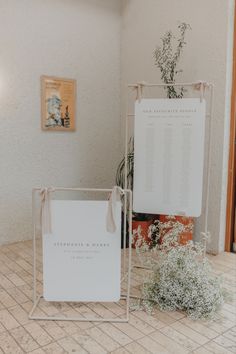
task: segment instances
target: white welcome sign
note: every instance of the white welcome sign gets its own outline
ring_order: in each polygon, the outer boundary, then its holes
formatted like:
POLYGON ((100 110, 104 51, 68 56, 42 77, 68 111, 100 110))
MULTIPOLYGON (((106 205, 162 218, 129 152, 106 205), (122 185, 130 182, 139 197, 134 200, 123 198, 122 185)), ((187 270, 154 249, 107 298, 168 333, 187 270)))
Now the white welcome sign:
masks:
POLYGON ((206 107, 205 100, 195 99, 143 99, 139 102, 136 102, 135 109, 134 157, 134 190, 133 194, 134 202, 134 211, 148 213, 173 215, 200 216, 201 212, 202 197, 204 155, 204 140, 206 107))
POLYGON ((120 297, 121 239, 121 203, 117 202, 116 214, 115 219, 117 228, 115 233, 110 233, 106 231, 106 217, 108 205, 108 201, 86 201, 64 200, 51 200, 51 212, 52 234, 47 234, 43 235, 43 270, 44 278, 43 283, 45 300, 50 301, 111 301, 109 302, 119 301, 120 297))

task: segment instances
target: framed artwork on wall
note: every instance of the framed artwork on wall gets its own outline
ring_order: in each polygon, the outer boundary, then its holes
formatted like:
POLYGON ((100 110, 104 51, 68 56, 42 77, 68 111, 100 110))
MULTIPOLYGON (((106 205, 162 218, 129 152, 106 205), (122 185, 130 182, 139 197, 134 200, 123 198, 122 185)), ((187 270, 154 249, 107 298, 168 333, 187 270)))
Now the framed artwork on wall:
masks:
POLYGON ((42 130, 51 131, 75 131, 75 113, 76 91, 76 80, 56 77, 46 76, 41 76, 41 122, 42 130))

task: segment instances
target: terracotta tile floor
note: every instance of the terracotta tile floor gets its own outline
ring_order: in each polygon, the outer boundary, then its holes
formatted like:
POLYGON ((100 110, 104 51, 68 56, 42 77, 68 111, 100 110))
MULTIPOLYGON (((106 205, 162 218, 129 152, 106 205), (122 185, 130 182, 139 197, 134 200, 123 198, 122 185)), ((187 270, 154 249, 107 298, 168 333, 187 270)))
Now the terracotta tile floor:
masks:
MULTIPOLYGON (((233 292, 233 302, 225 304, 221 313, 221 319, 210 323, 200 321, 194 322, 188 319, 181 313, 176 312, 170 313, 163 313, 156 311, 154 315, 150 316, 141 311, 132 311, 129 323, 97 323, 58 321, 30 321, 27 316, 32 305, 31 296, 32 271, 31 242, 27 241, 0 247, 0 353, 14 354, 23 353, 32 353, 36 354, 47 353, 92 353, 96 354, 109 353, 118 354, 133 353, 137 354, 150 353, 158 354, 163 353, 183 354, 187 353, 206 354, 214 353, 219 354, 236 353, 236 255, 225 253, 211 258, 216 273, 223 275, 224 286, 233 292)), ((118 304, 75 304, 67 303, 62 305, 41 301, 39 306, 38 313, 44 315, 54 315, 62 311, 66 315, 80 314, 84 316, 92 314, 99 316, 122 316, 124 312, 122 301, 118 304)), ((42 288, 42 265, 39 258, 37 279, 42 288)), ((140 281, 140 275, 136 272, 133 277, 132 284, 135 289, 140 281)))

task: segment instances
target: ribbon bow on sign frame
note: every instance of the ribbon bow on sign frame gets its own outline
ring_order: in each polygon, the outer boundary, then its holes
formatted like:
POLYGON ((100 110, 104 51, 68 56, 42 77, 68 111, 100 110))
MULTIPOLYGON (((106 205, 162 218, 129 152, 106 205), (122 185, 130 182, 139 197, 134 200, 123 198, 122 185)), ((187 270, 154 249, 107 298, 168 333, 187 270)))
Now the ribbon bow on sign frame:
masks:
POLYGON ((48 188, 41 188, 39 192, 41 200, 41 208, 40 215, 42 227, 42 233, 45 234, 50 234, 52 233, 51 216, 51 193, 56 191, 54 187, 50 187, 48 188))
POLYGON ((108 232, 113 233, 116 231, 116 221, 115 223, 116 215, 116 204, 121 201, 121 196, 125 194, 124 190, 120 187, 118 186, 114 186, 110 195, 108 203, 108 209, 106 221, 106 227, 108 232))

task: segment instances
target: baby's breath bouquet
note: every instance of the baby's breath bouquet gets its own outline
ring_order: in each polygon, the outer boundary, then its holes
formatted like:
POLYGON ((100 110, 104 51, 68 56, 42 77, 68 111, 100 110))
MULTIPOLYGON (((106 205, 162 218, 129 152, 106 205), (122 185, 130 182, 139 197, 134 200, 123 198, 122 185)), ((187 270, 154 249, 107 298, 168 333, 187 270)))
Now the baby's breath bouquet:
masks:
POLYGON ((194 319, 210 319, 214 317, 224 301, 225 293, 221 286, 221 279, 217 276, 213 274, 210 262, 205 255, 205 239, 209 236, 204 234, 201 242, 188 241, 185 245, 178 244, 179 233, 186 231, 185 226, 171 218, 165 223, 158 221, 150 228, 150 234, 154 232, 157 239, 162 240, 153 247, 142 241, 136 251, 142 264, 146 266, 152 270, 149 277, 144 283, 142 289, 142 305, 148 312, 152 312, 153 308, 157 306, 161 311, 174 311, 178 310, 186 312, 187 315, 194 319), (170 230, 166 232, 162 238, 163 230, 170 230))

